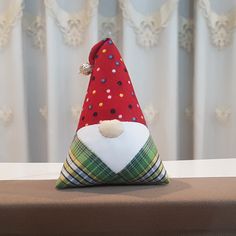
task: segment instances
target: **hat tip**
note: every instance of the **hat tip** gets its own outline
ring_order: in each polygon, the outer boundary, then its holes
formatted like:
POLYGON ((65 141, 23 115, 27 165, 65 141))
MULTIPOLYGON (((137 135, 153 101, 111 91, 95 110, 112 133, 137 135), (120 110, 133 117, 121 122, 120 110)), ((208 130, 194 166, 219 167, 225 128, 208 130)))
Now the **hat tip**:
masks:
POLYGON ((108 37, 103 39, 104 42, 108 42, 109 44, 113 44, 113 40, 110 38, 108 37))

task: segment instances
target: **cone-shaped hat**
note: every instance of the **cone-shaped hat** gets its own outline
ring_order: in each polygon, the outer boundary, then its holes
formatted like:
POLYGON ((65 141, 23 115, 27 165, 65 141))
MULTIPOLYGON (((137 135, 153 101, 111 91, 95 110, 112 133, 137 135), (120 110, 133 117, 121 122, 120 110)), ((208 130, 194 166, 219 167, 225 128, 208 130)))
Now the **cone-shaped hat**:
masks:
POLYGON ((110 38, 101 41, 94 46, 91 51, 89 57, 89 62, 92 67, 92 71, 88 88, 78 126, 78 129, 88 125, 98 124, 102 121, 116 119, 122 121, 138 122, 146 125, 146 123, 141 109, 137 99, 135 93, 128 71, 118 50, 110 38))

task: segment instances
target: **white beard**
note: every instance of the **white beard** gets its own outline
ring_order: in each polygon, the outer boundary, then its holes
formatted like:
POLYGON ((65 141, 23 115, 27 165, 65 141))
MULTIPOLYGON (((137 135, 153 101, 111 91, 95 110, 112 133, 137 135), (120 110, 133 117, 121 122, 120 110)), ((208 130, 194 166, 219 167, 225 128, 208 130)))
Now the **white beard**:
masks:
POLYGON ((144 125, 140 123, 134 122, 122 122, 124 128, 124 132, 119 136, 115 138, 107 138, 102 135, 99 131, 99 124, 92 125, 83 127, 77 131, 77 135, 80 140, 98 157, 114 172, 117 173, 124 169, 136 155, 144 145, 148 139, 150 134, 148 128, 144 125))

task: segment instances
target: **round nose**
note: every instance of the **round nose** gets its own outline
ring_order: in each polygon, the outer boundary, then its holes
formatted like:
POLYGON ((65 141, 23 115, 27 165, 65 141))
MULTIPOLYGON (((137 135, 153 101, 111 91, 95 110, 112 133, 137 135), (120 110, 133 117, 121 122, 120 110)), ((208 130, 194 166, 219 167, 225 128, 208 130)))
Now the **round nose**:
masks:
POLYGON ((107 120, 101 121, 100 125, 99 126, 99 130, 102 136, 106 137, 107 138, 115 138, 121 135, 124 131, 124 127, 122 123, 118 120, 114 119, 115 120, 107 120))

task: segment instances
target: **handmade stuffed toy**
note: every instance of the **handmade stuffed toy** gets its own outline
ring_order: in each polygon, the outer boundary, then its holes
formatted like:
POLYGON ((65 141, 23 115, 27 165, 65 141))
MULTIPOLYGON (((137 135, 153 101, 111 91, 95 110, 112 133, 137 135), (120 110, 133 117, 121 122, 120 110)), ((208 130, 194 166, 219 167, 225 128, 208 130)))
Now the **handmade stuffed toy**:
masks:
POLYGON ((161 161, 156 147, 151 136, 141 109, 135 94, 127 69, 119 52, 112 40, 108 38, 97 43, 92 49, 89 56, 89 64, 82 65, 81 70, 83 74, 91 75, 76 133, 70 147, 68 155, 65 161, 59 178, 56 184, 56 188, 81 187, 86 186, 114 184, 165 184, 169 182, 167 173, 161 161))

